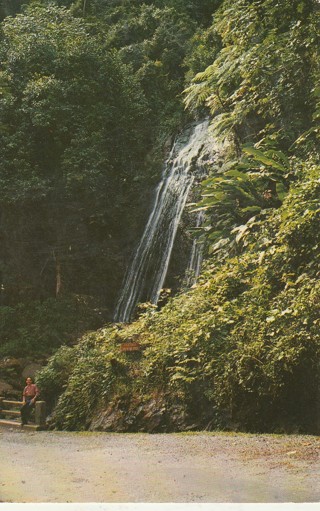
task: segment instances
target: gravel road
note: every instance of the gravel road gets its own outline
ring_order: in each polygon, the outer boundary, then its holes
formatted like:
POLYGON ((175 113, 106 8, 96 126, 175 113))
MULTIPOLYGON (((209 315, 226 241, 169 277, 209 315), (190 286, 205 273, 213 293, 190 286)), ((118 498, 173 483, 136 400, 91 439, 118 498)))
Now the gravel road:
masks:
POLYGON ((108 503, 147 502, 194 502, 198 503, 219 502, 275 503, 286 502, 320 502, 320 437, 304 436, 245 435, 232 433, 148 434, 75 433, 59 432, 34 432, 0 429, 0 501, 20 503, 37 502, 104 502, 108 503))

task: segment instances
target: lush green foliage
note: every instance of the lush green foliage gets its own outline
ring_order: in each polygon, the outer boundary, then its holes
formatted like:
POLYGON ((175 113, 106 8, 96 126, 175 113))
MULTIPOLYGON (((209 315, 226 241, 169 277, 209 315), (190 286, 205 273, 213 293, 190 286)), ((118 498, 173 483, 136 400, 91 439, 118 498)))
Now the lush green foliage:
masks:
POLYGON ((287 146, 308 127, 311 120, 314 106, 314 88, 319 79, 318 58, 319 10, 317 2, 311 0, 277 3, 272 0, 261 2, 240 1, 224 1, 215 19, 214 26, 222 41, 222 49, 212 64, 194 77, 194 82, 186 91, 186 104, 195 107, 205 103, 213 114, 217 114, 217 131, 227 133, 231 131, 237 138, 263 140, 267 138, 287 146))
POLYGON ((125 62, 133 66, 148 101, 149 109, 149 119, 155 134, 162 142, 164 137, 170 135, 180 121, 182 114, 181 92, 183 88, 184 74, 187 68, 182 64, 190 46, 190 41, 197 26, 193 18, 188 15, 188 9, 181 9, 172 2, 143 3, 139 2, 116 2, 108 7, 95 6, 100 15, 101 30, 105 33, 106 44, 110 48, 116 48, 125 62))
POLYGON ((1 187, 2 201, 10 202, 47 197, 50 193, 61 196, 63 192, 70 200, 75 196, 89 203, 90 194, 94 194, 95 200, 99 203, 102 199, 97 194, 105 195, 114 172, 121 170, 125 178, 128 156, 138 160, 142 151, 143 135, 141 120, 146 105, 137 82, 115 54, 103 52, 93 37, 89 38, 84 25, 64 10, 51 7, 46 9, 34 7, 27 16, 20 16, 4 23, 3 30, 4 35, 2 49, 3 77, 7 79, 8 92, 1 105, 1 113, 6 129, 2 136, 5 150, 3 157, 1 187))
MULTIPOLYGON (((221 38, 221 48, 210 65, 194 77, 191 84, 185 91, 185 102, 187 107, 195 109, 206 106, 214 117, 213 125, 215 134, 232 142, 235 148, 218 173, 213 169, 211 175, 202 184, 202 200, 197 207, 206 211, 207 219, 203 226, 202 236, 208 240, 210 252, 231 250, 247 230, 246 222, 255 222, 263 210, 280 205, 296 175, 296 158, 318 157, 319 134, 318 130, 319 114, 318 96, 319 70, 319 33, 320 23, 318 2, 310 1, 279 4, 272 1, 258 2, 239 1, 235 2, 224 1, 217 13, 210 32, 221 38)), ((210 45, 204 44, 202 52, 206 58, 210 45)))
MULTIPOLYGON (((148 106, 138 81, 129 66, 123 63, 117 52, 107 50, 99 41, 98 37, 90 36, 84 23, 71 15, 68 10, 51 6, 46 8, 32 7, 25 14, 6 19, 3 25, 1 52, 3 92, 0 104, 2 158, 0 168, 0 196, 2 207, 2 227, 4 243, 1 265, 2 281, 8 302, 14 303, 22 299, 52 296, 61 291, 100 295, 101 272, 105 272, 111 280, 119 278, 114 272, 114 265, 119 263, 119 238, 128 228, 126 221, 132 215, 131 226, 139 215, 123 214, 123 205, 141 185, 136 184, 137 174, 143 174, 141 163, 148 149, 149 126, 146 117, 148 106)), ((114 284, 109 300, 113 301, 116 290, 114 284)), ((137 205, 136 198, 132 203, 133 210, 137 205)), ((102 295, 108 286, 107 280, 102 295)))

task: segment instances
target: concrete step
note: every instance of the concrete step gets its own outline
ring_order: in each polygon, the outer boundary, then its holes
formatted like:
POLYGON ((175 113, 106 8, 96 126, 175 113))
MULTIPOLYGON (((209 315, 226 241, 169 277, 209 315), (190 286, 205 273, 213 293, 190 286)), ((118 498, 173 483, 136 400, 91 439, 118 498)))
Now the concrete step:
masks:
POLYGON ((19 428, 25 430, 38 431, 46 428, 42 428, 38 425, 29 423, 23 426, 22 427, 20 421, 8 420, 4 419, 0 419, 0 427, 19 428))
POLYGON ((6 410, 2 409, 0 412, 3 415, 8 415, 16 417, 20 417, 20 411, 14 410, 6 410))
POLYGON ((3 404, 8 405, 20 406, 20 408, 23 404, 23 402, 22 401, 18 401, 8 400, 3 399, 2 402, 3 404))

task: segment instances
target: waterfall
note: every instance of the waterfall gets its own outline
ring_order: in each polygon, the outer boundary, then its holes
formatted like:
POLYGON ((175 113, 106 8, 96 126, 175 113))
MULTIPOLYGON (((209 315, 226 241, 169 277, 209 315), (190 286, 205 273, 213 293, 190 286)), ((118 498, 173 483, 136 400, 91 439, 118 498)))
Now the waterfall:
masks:
MULTIPOLYGON (((193 242, 189 261, 186 272, 186 284, 191 287, 196 281, 200 273, 203 255, 203 242, 200 242, 196 239, 194 239, 193 242)), ((200 211, 197 216, 196 223, 196 228, 200 227, 204 220, 204 212, 200 211)))
POLYGON ((188 129, 182 136, 176 138, 168 159, 165 164, 161 180, 156 190, 153 206, 146 226, 132 261, 127 271, 122 290, 114 315, 114 322, 129 322, 133 312, 143 293, 147 294, 147 299, 153 303, 157 303, 167 272, 174 242, 180 220, 191 188, 197 174, 197 159, 206 139, 209 122, 206 120, 188 129))

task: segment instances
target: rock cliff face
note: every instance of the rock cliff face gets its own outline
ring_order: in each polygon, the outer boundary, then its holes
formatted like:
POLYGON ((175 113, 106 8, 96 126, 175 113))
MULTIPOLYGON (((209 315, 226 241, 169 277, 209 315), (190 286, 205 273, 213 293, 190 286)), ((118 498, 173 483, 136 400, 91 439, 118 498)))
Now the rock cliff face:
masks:
POLYGON ((145 432, 152 433, 159 432, 188 431, 204 429, 210 426, 213 416, 213 410, 209 409, 205 415, 196 414, 187 408, 186 404, 163 393, 158 393, 146 399, 133 398, 132 400, 119 398, 114 401, 105 409, 97 413, 90 425, 89 430, 94 431, 138 432, 145 432))

